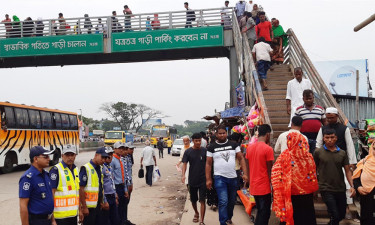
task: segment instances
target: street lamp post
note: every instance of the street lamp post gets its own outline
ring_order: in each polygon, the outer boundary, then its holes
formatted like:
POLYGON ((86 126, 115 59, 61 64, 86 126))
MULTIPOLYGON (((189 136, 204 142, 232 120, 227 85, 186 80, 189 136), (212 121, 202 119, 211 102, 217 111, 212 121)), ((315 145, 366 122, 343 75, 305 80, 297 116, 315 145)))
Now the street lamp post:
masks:
POLYGON ((83 123, 82 116, 82 109, 78 109, 80 110, 80 114, 81 120, 83 123))

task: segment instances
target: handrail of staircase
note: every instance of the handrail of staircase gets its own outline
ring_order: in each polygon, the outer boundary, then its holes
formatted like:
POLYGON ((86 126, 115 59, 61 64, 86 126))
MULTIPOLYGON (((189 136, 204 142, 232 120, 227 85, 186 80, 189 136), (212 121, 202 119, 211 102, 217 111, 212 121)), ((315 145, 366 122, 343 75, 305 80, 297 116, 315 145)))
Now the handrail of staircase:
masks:
MULTIPOLYGON (((248 97, 248 101, 251 106, 255 101, 259 107, 262 118, 262 120, 265 124, 269 124, 272 127, 265 102, 261 87, 259 80, 258 75, 251 52, 246 33, 241 33, 237 20, 233 18, 233 30, 234 42, 237 54, 238 60, 239 71, 243 74, 246 82, 246 93, 248 97)), ((273 133, 272 131, 271 136, 272 140, 273 133)))
POLYGON ((315 93, 317 98, 317 102, 324 107, 334 107, 338 109, 340 121, 344 124, 348 124, 348 120, 346 116, 341 109, 339 105, 334 98, 327 87, 302 46, 292 29, 291 28, 286 32, 289 36, 289 46, 285 50, 285 59, 284 63, 290 64, 294 68, 301 67, 305 75, 311 82, 313 86, 313 90, 315 93))

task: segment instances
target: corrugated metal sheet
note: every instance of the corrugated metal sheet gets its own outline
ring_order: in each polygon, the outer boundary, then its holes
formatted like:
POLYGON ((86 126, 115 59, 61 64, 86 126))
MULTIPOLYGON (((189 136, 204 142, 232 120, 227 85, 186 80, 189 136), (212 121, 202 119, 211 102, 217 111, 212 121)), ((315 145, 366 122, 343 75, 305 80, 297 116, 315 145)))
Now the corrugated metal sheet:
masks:
MULTIPOLYGON (((359 120, 367 119, 371 118, 375 118, 375 98, 360 98, 359 103, 359 120)), ((355 123, 356 119, 355 100, 356 99, 350 98, 349 98, 334 96, 335 98, 338 102, 342 110, 349 120, 353 123, 355 123)))

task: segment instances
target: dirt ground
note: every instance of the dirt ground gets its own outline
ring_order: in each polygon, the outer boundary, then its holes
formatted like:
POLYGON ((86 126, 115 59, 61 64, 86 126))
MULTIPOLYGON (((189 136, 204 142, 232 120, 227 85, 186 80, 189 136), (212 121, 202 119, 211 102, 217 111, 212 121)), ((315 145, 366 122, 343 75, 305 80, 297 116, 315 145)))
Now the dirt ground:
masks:
MULTIPOLYGON (((140 146, 135 149, 134 157, 135 163, 133 170, 134 189, 129 206, 129 220, 138 225, 176 225, 180 224, 185 204, 187 192, 186 186, 180 182, 181 174, 176 170, 175 165, 178 161, 179 157, 173 156, 167 154, 167 149, 164 150, 164 158, 160 159, 157 156, 157 162, 162 176, 160 181, 155 183, 150 187, 146 184, 144 178, 140 179, 137 176, 140 165, 140 154, 143 146, 140 146)), ((155 149, 155 153, 157 154, 159 150, 155 149)))

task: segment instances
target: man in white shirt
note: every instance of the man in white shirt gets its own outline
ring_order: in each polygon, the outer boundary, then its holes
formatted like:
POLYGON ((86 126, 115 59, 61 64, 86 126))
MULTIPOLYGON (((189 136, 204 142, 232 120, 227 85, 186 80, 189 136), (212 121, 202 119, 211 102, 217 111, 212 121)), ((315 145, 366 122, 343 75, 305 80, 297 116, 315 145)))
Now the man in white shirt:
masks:
POLYGON ((245 12, 251 12, 253 9, 253 1, 251 0, 250 1, 246 3, 245 10, 245 12))
POLYGON ((328 125, 323 126, 319 131, 316 141, 316 148, 319 148, 323 146, 323 137, 322 132, 326 129, 328 128, 333 129, 336 131, 337 139, 336 145, 341 149, 346 151, 349 161, 353 168, 357 164, 357 160, 353 140, 351 136, 350 129, 346 126, 338 122, 338 111, 336 108, 330 107, 326 109, 326 117, 328 124, 328 125))
POLYGON ((157 166, 156 159, 155 155, 154 150, 151 146, 150 148, 150 141, 148 140, 147 139, 145 143, 146 147, 143 150, 141 155, 141 159, 140 163, 142 168, 144 164, 145 165, 146 171, 145 180, 146 178, 146 184, 149 184, 147 185, 152 186, 152 178, 154 166, 157 166))
POLYGON ((263 90, 268 90, 268 87, 266 81, 267 75, 267 71, 269 70, 271 62, 271 58, 270 54, 272 53, 272 49, 270 45, 266 42, 264 37, 260 37, 257 44, 255 44, 252 50, 253 58, 256 59, 257 69, 258 75, 260 79, 260 81, 262 85, 263 90))
MULTIPOLYGON (((281 154, 282 152, 288 148, 287 143, 287 135, 288 137, 289 133, 294 132, 300 133, 300 130, 302 126, 303 120, 303 118, 299 116, 295 116, 292 118, 291 125, 291 129, 288 131, 281 133, 278 138, 274 148, 274 152, 277 154, 281 154)), ((308 141, 307 137, 303 135, 307 142, 309 142, 308 141)))
MULTIPOLYGON (((303 97, 303 91, 307 89, 311 89, 313 88, 311 83, 309 80, 302 78, 303 76, 302 68, 297 66, 294 70, 295 79, 289 81, 287 85, 286 103, 287 107, 287 113, 291 116, 291 120, 295 114, 296 108, 304 104, 303 97)), ((291 126, 291 122, 290 122, 288 127, 290 127, 291 126)))

